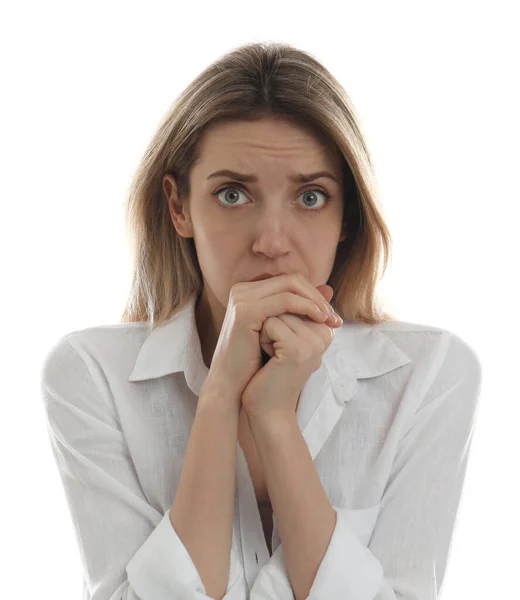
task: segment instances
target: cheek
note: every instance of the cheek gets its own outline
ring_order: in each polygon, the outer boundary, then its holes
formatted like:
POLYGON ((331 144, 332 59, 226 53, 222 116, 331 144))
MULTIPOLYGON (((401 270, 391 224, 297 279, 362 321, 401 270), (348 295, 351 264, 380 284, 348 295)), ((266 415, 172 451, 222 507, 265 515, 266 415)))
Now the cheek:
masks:
POLYGON ((197 254, 200 260, 202 256, 206 257, 209 261, 213 262, 213 259, 218 262, 219 255, 228 253, 228 249, 237 244, 236 235, 232 229, 224 227, 208 216, 203 220, 199 221, 195 229, 194 240, 196 246, 197 254))
POLYGON ((336 232, 332 232, 331 229, 325 229, 322 231, 316 231, 312 233, 312 243, 310 246, 310 250, 317 263, 321 263, 329 257, 335 255, 339 238, 339 236, 336 232))

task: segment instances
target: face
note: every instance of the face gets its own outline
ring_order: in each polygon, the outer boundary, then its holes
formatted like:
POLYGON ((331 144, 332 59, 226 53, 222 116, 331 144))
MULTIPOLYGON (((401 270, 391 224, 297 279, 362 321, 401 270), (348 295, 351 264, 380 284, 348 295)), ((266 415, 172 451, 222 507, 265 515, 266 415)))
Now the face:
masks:
POLYGON ((316 287, 329 279, 334 262, 338 243, 347 237, 342 227, 343 211, 343 183, 340 154, 335 147, 326 147, 308 131, 293 123, 271 117, 266 117, 259 121, 214 124, 205 131, 201 144, 201 159, 191 172, 191 195, 187 201, 179 205, 174 176, 166 175, 163 181, 173 223, 179 235, 193 238, 204 281, 204 288, 196 310, 201 345, 212 355, 225 315, 231 286, 263 272, 302 273, 316 287), (291 181, 290 176, 314 173, 319 171, 329 172, 336 180, 320 177, 308 182, 291 181), (243 182, 231 175, 210 176, 215 172, 225 169, 252 176, 258 179, 252 182, 243 182))

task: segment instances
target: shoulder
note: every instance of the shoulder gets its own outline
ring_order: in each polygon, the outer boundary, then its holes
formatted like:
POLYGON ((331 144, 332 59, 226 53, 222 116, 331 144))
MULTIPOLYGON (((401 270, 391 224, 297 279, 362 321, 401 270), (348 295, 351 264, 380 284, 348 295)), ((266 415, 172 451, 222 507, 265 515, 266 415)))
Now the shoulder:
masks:
POLYGON ((68 332, 62 335, 46 350, 41 364, 40 379, 42 384, 50 381, 54 381, 58 378, 73 377, 71 370, 81 372, 86 369, 95 380, 101 373, 108 374, 131 366, 149 332, 148 323, 142 322, 93 326, 68 332))
POLYGON ((416 355, 427 354, 431 358, 434 354, 438 354, 438 358, 443 360, 453 360, 467 368, 471 368, 477 373, 481 372, 481 361, 475 346, 465 338, 453 331, 440 327, 426 324, 400 321, 390 321, 371 326, 388 338, 408 355, 416 355))

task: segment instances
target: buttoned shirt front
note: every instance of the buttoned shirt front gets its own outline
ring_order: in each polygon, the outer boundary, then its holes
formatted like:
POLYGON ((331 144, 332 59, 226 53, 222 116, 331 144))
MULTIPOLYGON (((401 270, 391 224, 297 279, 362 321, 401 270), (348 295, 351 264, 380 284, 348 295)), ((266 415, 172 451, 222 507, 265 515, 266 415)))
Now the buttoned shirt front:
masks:
MULTIPOLYGON (((475 423, 481 380, 481 364, 474 350, 456 334, 437 327, 396 321, 374 325, 346 322, 336 332, 320 366, 305 383, 296 412, 297 421, 327 495, 337 514, 337 524, 310 591, 309 600, 432 600, 440 593, 462 492, 475 423)), ((151 332, 146 322, 98 326, 67 333, 46 353, 41 376, 41 388, 51 446, 64 489, 82 561, 84 577, 84 600, 195 600, 209 597, 190 555, 170 522, 169 511, 178 487, 199 393, 208 373, 195 323, 195 293, 177 313, 151 332)), ((274 515, 270 557, 245 455, 237 443, 236 482, 230 568, 225 600, 290 600, 294 598, 274 515)))

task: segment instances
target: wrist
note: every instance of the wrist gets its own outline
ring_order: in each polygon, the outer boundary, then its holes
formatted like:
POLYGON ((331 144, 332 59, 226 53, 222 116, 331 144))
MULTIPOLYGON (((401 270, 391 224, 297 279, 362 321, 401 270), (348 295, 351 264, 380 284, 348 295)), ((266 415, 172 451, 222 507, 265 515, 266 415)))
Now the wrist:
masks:
POLYGON ((284 437, 291 428, 295 427, 299 427, 297 420, 296 412, 290 415, 283 413, 273 413, 262 415, 252 415, 246 412, 251 432, 255 437, 255 434, 265 436, 266 434, 275 437, 284 437))
POLYGON ((238 415, 241 405, 241 395, 224 382, 220 382, 207 378, 201 388, 198 400, 197 408, 204 408, 209 407, 210 409, 238 415))

